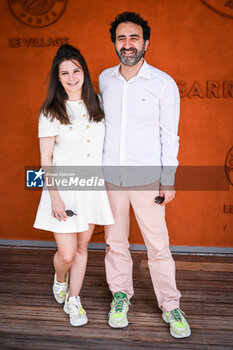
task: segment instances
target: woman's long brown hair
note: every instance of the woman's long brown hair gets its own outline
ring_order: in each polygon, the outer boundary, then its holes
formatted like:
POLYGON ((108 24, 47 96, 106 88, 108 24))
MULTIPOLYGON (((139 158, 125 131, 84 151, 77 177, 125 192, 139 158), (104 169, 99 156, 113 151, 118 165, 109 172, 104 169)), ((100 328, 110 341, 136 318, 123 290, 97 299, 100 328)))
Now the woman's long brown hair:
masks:
POLYGON ((59 120, 61 124, 70 124, 70 120, 66 110, 65 102, 68 100, 68 96, 62 85, 59 80, 59 67, 62 62, 68 60, 77 61, 81 67, 84 73, 84 82, 82 88, 82 97, 89 113, 90 117, 90 121, 98 122, 104 118, 104 113, 100 105, 100 102, 98 97, 94 90, 91 80, 88 68, 85 60, 79 50, 74 47, 70 45, 62 45, 58 50, 56 55, 53 60, 51 68, 49 74, 49 85, 48 89, 47 96, 39 112, 42 113, 47 117, 51 118, 52 121, 55 118, 59 120))

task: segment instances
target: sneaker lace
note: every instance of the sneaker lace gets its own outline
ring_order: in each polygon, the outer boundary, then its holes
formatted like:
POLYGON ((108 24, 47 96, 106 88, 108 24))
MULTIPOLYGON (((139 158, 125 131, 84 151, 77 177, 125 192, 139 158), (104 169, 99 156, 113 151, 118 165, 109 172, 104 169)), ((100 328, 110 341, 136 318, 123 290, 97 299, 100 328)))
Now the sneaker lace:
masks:
POLYGON ((115 303, 114 305, 115 311, 121 313, 125 307, 127 303, 128 305, 129 303, 129 302, 127 298, 123 298, 119 299, 115 299, 115 303))
POLYGON ((66 288, 65 283, 56 283, 55 288, 56 293, 60 296, 60 297, 65 296, 66 293, 65 293, 64 289, 66 288))
POLYGON ((74 312, 78 310, 81 316, 84 316, 86 313, 82 306, 80 299, 81 298, 76 297, 73 301, 72 299, 71 307, 71 311, 74 312))
POLYGON ((175 320, 175 321, 182 322, 183 320, 183 315, 185 313, 178 308, 176 309, 175 309, 171 311, 170 312, 171 318, 175 320))

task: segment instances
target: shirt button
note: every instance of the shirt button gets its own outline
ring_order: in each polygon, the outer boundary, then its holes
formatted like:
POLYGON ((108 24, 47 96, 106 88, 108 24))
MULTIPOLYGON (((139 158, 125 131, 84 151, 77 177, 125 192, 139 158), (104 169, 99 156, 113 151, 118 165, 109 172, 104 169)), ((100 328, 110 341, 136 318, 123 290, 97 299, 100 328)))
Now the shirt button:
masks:
POLYGON ((90 154, 85 155, 88 157, 90 157, 90 154))
POLYGON ((69 127, 69 130, 72 130, 73 128, 74 127, 69 127))
POLYGON ((91 127, 88 125, 86 125, 87 130, 89 128, 91 127))
POLYGON ((84 117, 86 117, 86 114, 81 115, 84 117))
POLYGON ((90 143, 91 141, 92 140, 88 139, 87 142, 90 143))
POLYGON ((80 106, 82 103, 81 101, 77 103, 79 103, 80 106))

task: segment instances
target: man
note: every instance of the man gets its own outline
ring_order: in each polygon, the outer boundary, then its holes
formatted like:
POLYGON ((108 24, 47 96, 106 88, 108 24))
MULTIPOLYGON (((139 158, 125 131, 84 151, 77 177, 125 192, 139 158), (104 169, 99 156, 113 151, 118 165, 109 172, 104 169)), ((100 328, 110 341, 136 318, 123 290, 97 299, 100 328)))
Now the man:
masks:
POLYGON ((169 323, 171 335, 177 338, 187 337, 191 334, 189 326, 183 312, 179 307, 180 292, 177 290, 175 278, 175 265, 170 252, 168 234, 165 219, 165 205, 175 198, 174 179, 174 170, 178 164, 177 158, 179 143, 177 134, 179 118, 179 93, 176 85, 172 78, 165 73, 147 64, 144 59, 144 55, 149 46, 150 28, 145 20, 133 12, 125 12, 116 16, 115 21, 111 23, 110 33, 117 55, 120 60, 120 65, 106 70, 99 76, 99 85, 102 96, 106 120, 106 133, 103 158, 103 165, 120 165, 119 171, 113 171, 112 177, 107 175, 107 189, 115 223, 106 228, 106 241, 107 245, 105 262, 107 281, 113 296, 108 324, 115 329, 128 326, 127 314, 130 304, 129 300, 134 295, 132 276, 132 260, 129 250, 129 208, 131 203, 148 251, 148 263, 154 289, 159 306, 163 312, 162 316, 165 322, 169 323), (161 177, 155 172, 143 173, 143 178, 137 179, 138 172, 133 167, 144 169, 156 165, 162 168, 161 177), (164 203, 156 204, 154 200, 157 195, 164 197, 164 203))

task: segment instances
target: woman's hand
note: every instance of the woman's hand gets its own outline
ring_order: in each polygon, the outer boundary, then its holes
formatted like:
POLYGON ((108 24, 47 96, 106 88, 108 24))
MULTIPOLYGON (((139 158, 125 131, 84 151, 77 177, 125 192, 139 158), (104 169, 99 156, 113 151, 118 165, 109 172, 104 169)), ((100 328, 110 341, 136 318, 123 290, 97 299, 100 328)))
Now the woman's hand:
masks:
MULTIPOLYGON (((55 136, 50 136, 52 137, 41 137, 40 139, 40 143, 41 163, 42 167, 45 172, 45 177, 47 176, 47 172, 53 172, 52 170, 53 162, 52 164, 54 146, 55 140, 55 136)), ((66 221, 67 217, 67 216, 65 212, 65 205, 59 194, 58 190, 56 188, 54 189, 49 189, 50 196, 51 198, 51 202, 52 216, 58 220, 58 221, 62 221, 62 220, 66 221)))
POLYGON ((61 196, 56 196, 55 198, 51 198, 51 202, 52 216, 58 220, 59 221, 66 221, 67 217, 66 213, 65 212, 65 205, 63 201, 60 197, 61 196))

